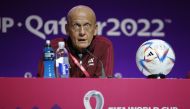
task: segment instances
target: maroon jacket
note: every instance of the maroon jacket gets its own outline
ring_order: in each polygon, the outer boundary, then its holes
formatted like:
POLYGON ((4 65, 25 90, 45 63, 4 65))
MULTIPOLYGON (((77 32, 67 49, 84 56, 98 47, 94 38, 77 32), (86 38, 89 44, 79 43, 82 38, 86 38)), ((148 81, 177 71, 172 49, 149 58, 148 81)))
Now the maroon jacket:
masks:
MULTIPOLYGON (((112 77, 113 75, 113 60, 114 62, 113 55, 113 47, 111 41, 106 38, 102 36, 95 36, 93 40, 92 41, 91 45, 87 48, 89 52, 91 52, 94 56, 91 55, 87 52, 85 51, 81 54, 83 54, 82 59, 82 64, 86 70, 90 73, 90 77, 97 77, 101 76, 102 72, 102 66, 100 60, 102 61, 107 78, 108 77, 112 77)), ((73 77, 86 77, 85 75, 80 69, 74 62, 71 57, 69 57, 69 61, 71 66, 70 72, 70 76, 73 77)), ((78 54, 82 53, 72 47, 71 39, 69 37, 68 40, 66 42, 66 49, 79 61, 81 60, 78 55, 78 54)), ((57 38, 53 40, 51 40, 51 44, 55 52, 58 47, 58 42, 65 40, 62 38, 57 38)), ((41 58, 39 65, 39 69, 38 74, 39 77, 43 77, 43 62, 41 58)))

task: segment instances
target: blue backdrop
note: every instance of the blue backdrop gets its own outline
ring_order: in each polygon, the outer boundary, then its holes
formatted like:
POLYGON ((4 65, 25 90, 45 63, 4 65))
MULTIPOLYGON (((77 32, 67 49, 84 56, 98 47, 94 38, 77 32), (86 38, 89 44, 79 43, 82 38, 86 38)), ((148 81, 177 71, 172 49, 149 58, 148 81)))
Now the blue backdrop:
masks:
POLYGON ((99 29, 97 34, 102 35, 108 38, 113 42, 114 50, 114 72, 122 73, 123 77, 132 77, 130 78, 144 77, 142 73, 137 68, 135 59, 136 57, 136 52, 139 46, 145 41, 156 38, 165 40, 173 47, 176 57, 176 61, 173 69, 167 77, 181 78, 185 78, 188 72, 190 72, 190 48, 189 50, 190 32, 189 28, 190 22, 190 13, 189 15, 190 6, 188 1, 184 1, 154 0, 155 1, 147 0, 114 0, 110 1, 94 0, 57 0, 45 1, 41 0, 35 1, 31 0, 23 1, 11 1, 7 0, 1 2, 0 7, 0 51, 1 49, 0 58, 0 76, 23 77, 25 72, 30 72, 34 75, 36 75, 38 67, 38 61, 41 55, 45 43, 45 39, 52 39, 58 37, 66 37, 64 29, 65 17, 68 11, 74 6, 81 4, 90 6, 96 12, 99 29))

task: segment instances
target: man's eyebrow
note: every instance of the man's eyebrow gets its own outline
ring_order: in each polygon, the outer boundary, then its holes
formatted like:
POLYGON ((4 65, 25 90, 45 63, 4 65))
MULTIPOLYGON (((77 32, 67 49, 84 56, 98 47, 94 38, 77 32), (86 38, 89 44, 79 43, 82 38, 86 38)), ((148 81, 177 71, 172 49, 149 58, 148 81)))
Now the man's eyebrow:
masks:
POLYGON ((72 24, 76 25, 82 25, 80 23, 76 22, 72 24))
POLYGON ((83 25, 91 25, 91 23, 87 22, 83 25))
POLYGON ((78 26, 85 25, 93 25, 91 23, 87 22, 86 22, 83 24, 82 24, 78 22, 73 22, 73 25, 80 25, 78 26))

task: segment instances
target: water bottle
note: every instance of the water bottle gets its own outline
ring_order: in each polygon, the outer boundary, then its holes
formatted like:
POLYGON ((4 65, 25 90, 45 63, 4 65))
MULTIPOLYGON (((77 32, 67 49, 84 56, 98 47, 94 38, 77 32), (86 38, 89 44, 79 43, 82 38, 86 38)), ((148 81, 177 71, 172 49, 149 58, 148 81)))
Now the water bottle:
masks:
POLYGON ((44 68, 44 78, 55 78, 56 77, 55 74, 55 54, 53 50, 53 49, 50 44, 50 40, 46 40, 46 44, 44 50, 44 56, 43 60, 44 68))
POLYGON ((69 61, 69 55, 67 49, 65 47, 65 42, 59 42, 58 45, 58 49, 56 51, 56 74, 60 76, 58 77, 65 78, 69 78, 70 74, 69 70, 70 66, 69 61))

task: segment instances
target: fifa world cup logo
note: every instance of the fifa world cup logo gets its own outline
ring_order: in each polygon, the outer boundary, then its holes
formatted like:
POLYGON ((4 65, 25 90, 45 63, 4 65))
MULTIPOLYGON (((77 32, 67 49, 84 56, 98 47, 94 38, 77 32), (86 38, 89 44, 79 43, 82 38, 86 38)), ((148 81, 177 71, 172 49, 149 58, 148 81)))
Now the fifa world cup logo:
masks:
POLYGON ((92 91, 88 91, 85 95, 83 99, 84 104, 85 108, 86 109, 92 109, 91 105, 90 104, 90 99, 91 97, 95 97, 96 101, 96 105, 95 109, 103 109, 104 102, 104 98, 102 94, 101 93, 101 92, 94 90, 90 90, 92 91))

